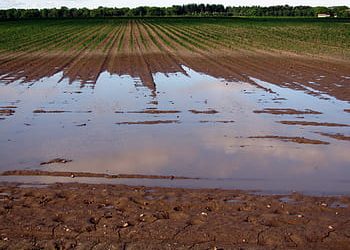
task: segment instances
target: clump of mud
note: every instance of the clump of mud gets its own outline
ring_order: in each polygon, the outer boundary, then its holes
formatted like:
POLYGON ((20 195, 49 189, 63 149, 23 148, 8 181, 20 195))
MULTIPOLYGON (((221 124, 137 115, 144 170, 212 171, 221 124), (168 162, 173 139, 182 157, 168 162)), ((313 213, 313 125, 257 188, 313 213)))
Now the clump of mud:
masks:
POLYGON ((314 144, 327 145, 331 143, 327 142, 313 139, 309 139, 304 137, 293 137, 279 136, 275 136, 270 135, 266 136, 252 136, 248 138, 255 139, 277 139, 283 141, 292 142, 302 144, 314 144))
MULTIPOLYGON (((75 177, 85 177, 108 178, 112 178, 145 179, 172 179, 170 180, 177 179, 200 179, 198 178, 194 178, 179 176, 175 176, 153 175, 130 174, 103 174, 99 173, 81 172, 67 172, 61 171, 57 172, 53 171, 31 170, 12 170, 8 171, 4 171, 1 175, 6 176, 51 176, 70 177, 74 176, 75 177)), ((72 161, 57 158, 48 162, 41 164, 43 165, 57 163, 67 163, 72 161)))
POLYGON ((224 124, 229 123, 233 123, 236 121, 230 120, 219 120, 215 121, 214 119, 214 121, 206 120, 202 120, 198 122, 203 123, 224 123, 224 124))
POLYGON ((348 136, 338 133, 334 134, 321 132, 315 132, 318 134, 332 138, 337 140, 341 140, 350 141, 350 136, 348 136))
POLYGON ((15 112, 14 108, 15 109, 18 107, 14 106, 2 106, 4 107, 0 107, 0 116, 10 116, 14 114, 15 112))
POLYGON ((205 110, 198 110, 192 109, 188 111, 194 114, 216 114, 220 112, 218 111, 213 109, 205 110))
POLYGON ((32 112, 37 114, 40 113, 71 113, 72 111, 56 110, 50 110, 36 109, 38 110, 35 110, 32 112))
POLYGON ((118 125, 150 125, 165 124, 180 123, 180 121, 178 120, 153 120, 151 121, 144 121, 128 122, 121 122, 115 123, 118 125))
POLYGON ((279 121, 277 122, 282 124, 289 125, 294 125, 311 126, 319 126, 336 127, 349 127, 350 125, 344 124, 335 123, 319 122, 300 121, 279 121))
POLYGON ((40 163, 40 165, 44 165, 57 164, 65 164, 73 161, 71 160, 69 160, 61 158, 54 158, 56 159, 48 160, 50 161, 40 163))
POLYGON ((131 113, 148 114, 168 114, 181 113, 181 111, 175 110, 165 110, 151 109, 147 109, 149 110, 135 111, 129 111, 126 113, 131 113))
POLYGON ((262 110, 255 110, 252 112, 257 113, 263 113, 277 115, 294 115, 311 114, 323 114, 320 112, 308 109, 302 110, 297 110, 289 108, 266 108, 262 110))

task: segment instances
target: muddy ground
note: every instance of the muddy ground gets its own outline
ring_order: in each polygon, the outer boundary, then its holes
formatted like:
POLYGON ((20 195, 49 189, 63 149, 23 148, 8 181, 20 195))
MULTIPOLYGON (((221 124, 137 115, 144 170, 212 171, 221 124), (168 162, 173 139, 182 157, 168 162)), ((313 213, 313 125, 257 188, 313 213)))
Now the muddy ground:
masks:
POLYGON ((35 186, 15 184, 0 184, 0 225, 0 249, 277 249, 293 248, 300 249, 350 249, 350 197, 315 197, 305 196, 295 193, 291 195, 274 195, 266 196, 231 190, 205 190, 134 187, 119 185, 57 184, 46 186, 35 186))

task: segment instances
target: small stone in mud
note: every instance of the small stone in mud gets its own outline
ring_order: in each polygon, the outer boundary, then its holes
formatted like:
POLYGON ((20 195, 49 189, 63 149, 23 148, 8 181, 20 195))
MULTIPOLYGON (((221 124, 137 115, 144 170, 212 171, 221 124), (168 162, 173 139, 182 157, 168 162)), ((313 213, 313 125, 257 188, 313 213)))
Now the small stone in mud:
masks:
POLYGON ((72 160, 69 160, 60 158, 56 158, 54 159, 53 159, 49 161, 40 163, 40 165, 47 165, 57 163, 65 164, 66 163, 72 162, 72 160))
POLYGON ((90 223, 92 224, 96 224, 99 222, 95 219, 97 218, 91 217, 89 220, 90 223))

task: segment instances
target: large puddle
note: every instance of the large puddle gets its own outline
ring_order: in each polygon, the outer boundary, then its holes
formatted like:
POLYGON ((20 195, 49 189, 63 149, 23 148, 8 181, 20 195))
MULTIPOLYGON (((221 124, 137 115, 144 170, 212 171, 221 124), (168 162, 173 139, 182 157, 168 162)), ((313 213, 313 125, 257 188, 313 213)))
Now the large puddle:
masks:
MULTIPOLYGON (((252 78, 256 85, 240 82, 230 82, 205 75, 184 67, 187 74, 154 74, 156 90, 144 87, 141 82, 128 76, 112 76, 106 72, 101 74, 96 84, 82 86, 78 81, 69 84, 68 80, 61 81, 62 73, 31 83, 0 84, 0 110, 7 110, 0 114, 0 171, 30 169, 118 174, 134 174, 196 177, 200 180, 122 180, 121 183, 132 184, 171 186, 237 188, 279 192, 296 190, 309 193, 342 194, 350 192, 350 126, 350 113, 346 112, 350 108, 350 104, 310 89, 306 92, 277 86, 252 78), (57 158, 72 160, 64 163, 40 164, 57 158)), ((107 182, 98 178, 93 182, 107 182)), ((57 177, 46 177, 56 180, 61 180, 57 177)))

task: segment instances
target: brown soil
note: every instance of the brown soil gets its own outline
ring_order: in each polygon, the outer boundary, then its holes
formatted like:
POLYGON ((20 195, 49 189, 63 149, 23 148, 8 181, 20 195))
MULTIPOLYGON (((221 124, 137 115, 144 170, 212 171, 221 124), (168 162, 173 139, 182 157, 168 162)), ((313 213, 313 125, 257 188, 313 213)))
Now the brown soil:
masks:
POLYGON ((331 123, 323 122, 321 123, 317 122, 299 121, 278 121, 279 123, 289 125, 294 125, 311 126, 320 126, 337 127, 349 127, 350 125, 345 124, 331 123))
POLYGON ((315 132, 317 133, 324 136, 330 137, 337 140, 341 140, 350 141, 350 136, 347 136, 339 133, 335 134, 326 133, 320 132, 315 132))
MULTIPOLYGON (((53 113, 51 114, 60 113, 73 113, 73 111, 59 110, 49 110, 37 109, 39 110, 34 110, 33 113, 38 113, 36 114, 43 113, 53 113)), ((92 111, 74 111, 74 113, 92 113, 92 111)))
POLYGON ((287 196, 293 202, 283 202, 283 196, 275 195, 267 196, 251 194, 239 191, 217 190, 200 190, 161 188, 131 187, 120 185, 56 184, 48 186, 33 186, 14 184, 1 184, 0 189, 1 204, 0 209, 1 238, 0 248, 5 249, 148 249, 282 249, 290 248, 305 249, 347 249, 350 244, 350 197, 313 197, 296 194, 287 196), (338 207, 333 204, 343 204, 338 207))
POLYGON ((34 110, 33 113, 71 113, 72 111, 56 110, 47 110, 37 109, 39 110, 34 110))
POLYGON ((302 137, 294 137, 278 136, 274 136, 271 135, 267 136, 252 136, 248 138, 257 139, 276 139, 284 141, 297 143, 304 144, 317 144, 326 145, 330 144, 329 142, 319 141, 321 140, 310 139, 302 137))
POLYGON ((225 121, 227 120, 223 121, 213 121, 205 120, 201 120, 200 123, 233 123, 236 121, 231 121, 229 120, 225 121))
POLYGON ((69 160, 60 158, 56 158, 54 159, 53 159, 49 161, 40 163, 40 165, 46 165, 58 163, 63 164, 68 163, 73 161, 71 160, 69 160))
POLYGON ((219 113, 218 111, 213 109, 205 110, 195 110, 193 109, 188 111, 194 114, 215 114, 219 113))
POLYGON ((326 93, 342 100, 349 101, 350 91, 350 79, 343 78, 350 70, 349 63, 333 58, 321 58, 299 55, 258 50, 253 48, 249 50, 234 48, 224 42, 204 38, 197 31, 189 29, 183 30, 171 25, 160 26, 151 24, 144 21, 131 21, 120 27, 110 27, 102 25, 87 32, 80 32, 86 36, 67 51, 63 52, 58 49, 66 43, 62 42, 49 44, 50 51, 4 52, 0 60, 0 75, 7 75, 0 80, 8 83, 25 78, 24 82, 30 82, 63 71, 64 78, 69 78, 70 82, 78 80, 83 84, 95 84, 101 72, 107 71, 112 74, 127 75, 140 79, 144 85, 152 90, 152 95, 156 95, 156 86, 152 75, 159 72, 166 74, 178 72, 187 74, 182 68, 182 64, 199 72, 230 81, 246 81, 270 92, 271 90, 255 83, 251 77, 286 87, 305 91, 314 95, 326 93), (108 35, 100 41, 96 42, 96 37, 104 33, 108 35), (188 33, 195 38, 186 37, 180 32, 188 33), (316 85, 309 82, 318 82, 316 85))
POLYGON ((150 114, 166 114, 181 113, 181 111, 175 110, 164 110, 152 109, 148 109, 150 110, 134 111, 130 111, 126 113, 133 113, 150 114))
POLYGON ((16 112, 14 110, 10 109, 0 109, 0 116, 9 116, 14 114, 16 112))
POLYGON ((293 115, 310 114, 323 114, 320 112, 316 111, 307 109, 305 110, 298 110, 287 108, 266 108, 262 110, 255 110, 252 112, 257 113, 264 113, 278 115, 293 115))
POLYGON ((0 107, 0 109, 15 109, 18 107, 16 106, 4 106, 0 107))
MULTIPOLYGON (((12 171, 6 171, 1 174, 1 175, 6 176, 49 176, 72 177, 85 177, 108 178, 125 178, 136 179, 134 178, 141 179, 199 179, 197 178, 193 178, 178 176, 173 176, 151 175, 129 174, 116 174, 112 175, 108 174, 104 174, 84 172, 65 172, 33 170, 14 170, 12 171)), ((47 163, 47 164, 56 163, 62 163, 62 161, 60 162, 55 162, 47 163)), ((67 161, 66 159, 64 163, 67 163, 72 161, 67 161)), ((41 165, 45 165, 45 164, 41 164, 41 165)), ((58 159, 61 160, 63 159, 58 159)))
POLYGON ((179 123, 179 120, 156 120, 152 121, 145 121, 129 122, 121 122, 115 123, 118 125, 139 125, 137 124, 149 125, 164 124, 179 123))

